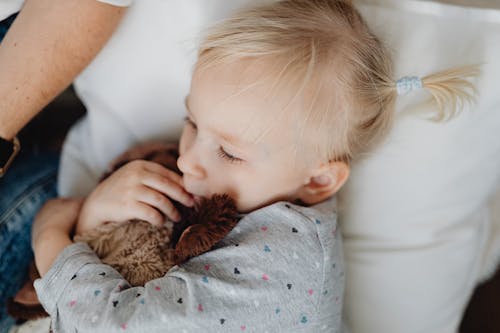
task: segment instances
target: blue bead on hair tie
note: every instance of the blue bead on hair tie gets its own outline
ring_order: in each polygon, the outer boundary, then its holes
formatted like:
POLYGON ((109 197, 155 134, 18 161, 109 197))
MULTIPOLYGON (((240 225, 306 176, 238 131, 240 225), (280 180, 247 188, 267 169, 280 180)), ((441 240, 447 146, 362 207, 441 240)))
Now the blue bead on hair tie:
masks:
POLYGON ((423 86, 422 82, 420 78, 416 76, 405 76, 407 77, 403 77, 396 82, 396 86, 398 95, 405 95, 412 91, 417 89, 421 89, 423 86))

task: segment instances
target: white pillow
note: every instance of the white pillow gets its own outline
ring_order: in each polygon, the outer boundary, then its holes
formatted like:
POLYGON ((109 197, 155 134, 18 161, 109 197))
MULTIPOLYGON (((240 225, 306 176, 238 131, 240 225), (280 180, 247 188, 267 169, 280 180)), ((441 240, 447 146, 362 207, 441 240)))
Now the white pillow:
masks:
POLYGON ((7 18, 11 15, 19 11, 21 8, 23 4, 24 0, 4 0, 0 1, 0 21, 1 21, 7 18))
MULTIPOLYGON (((490 232, 500 224, 498 211, 494 221, 489 200, 498 189, 500 174, 500 51, 500 11, 447 5, 429 1, 389 0, 384 1, 364 0, 359 3, 359 8, 370 26, 393 52, 397 77, 408 75, 423 75, 455 66, 484 63, 483 74, 476 84, 480 94, 477 104, 464 110, 460 116, 448 123, 433 123, 403 110, 425 111, 422 101, 430 97, 421 92, 399 98, 397 109, 399 115, 388 139, 378 150, 353 167, 351 178, 339 195, 346 257, 346 292, 345 315, 351 333, 456 332, 463 312, 475 285, 498 265, 500 236, 490 232)), ((488 3, 482 0, 481 5, 487 7, 488 3)))

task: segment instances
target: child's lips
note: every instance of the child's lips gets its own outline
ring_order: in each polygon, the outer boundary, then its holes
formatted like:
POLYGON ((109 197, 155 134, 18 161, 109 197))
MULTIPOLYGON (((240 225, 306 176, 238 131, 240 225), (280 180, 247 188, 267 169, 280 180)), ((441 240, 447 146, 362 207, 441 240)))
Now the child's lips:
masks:
POLYGON ((194 193, 194 192, 188 190, 188 192, 191 196, 191 197, 193 200, 195 204, 199 204, 202 200, 205 197, 200 195, 194 193))
POLYGON ((193 196, 193 197, 195 204, 200 204, 203 198, 202 196, 194 195, 193 196))

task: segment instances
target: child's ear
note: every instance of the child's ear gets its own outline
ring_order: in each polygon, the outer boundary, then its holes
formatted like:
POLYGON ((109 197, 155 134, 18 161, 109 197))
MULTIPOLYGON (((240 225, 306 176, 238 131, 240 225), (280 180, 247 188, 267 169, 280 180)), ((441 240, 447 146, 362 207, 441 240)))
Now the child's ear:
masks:
POLYGON ((329 162, 312 171, 305 183, 299 191, 298 196, 301 201, 310 205, 318 203, 327 199, 332 196, 342 187, 349 177, 350 169, 348 165, 344 162, 334 161, 336 162, 329 162))

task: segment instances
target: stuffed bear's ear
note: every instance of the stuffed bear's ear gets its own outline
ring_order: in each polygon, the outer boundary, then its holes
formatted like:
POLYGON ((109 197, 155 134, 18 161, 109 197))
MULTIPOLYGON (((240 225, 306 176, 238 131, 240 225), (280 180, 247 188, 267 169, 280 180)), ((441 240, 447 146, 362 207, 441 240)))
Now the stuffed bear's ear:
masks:
POLYGON ((214 195, 212 198, 203 200, 190 215, 186 216, 189 225, 182 233, 176 245, 174 255, 174 260, 176 265, 182 264, 190 258, 201 254, 210 250, 214 245, 225 237, 235 226, 238 222, 238 215, 234 201, 228 195, 214 195))
POLYGON ((145 142, 137 145, 126 151, 116 158, 110 163, 109 170, 100 178, 99 182, 100 182, 107 178, 115 171, 131 161, 139 159, 152 161, 158 163, 171 170, 179 174, 180 174, 176 161, 179 155, 178 150, 178 143, 150 142, 145 142))
POLYGON ((182 264, 190 258, 198 255, 202 253, 206 252, 216 243, 210 236, 210 232, 206 225, 195 225, 187 228, 181 235, 179 241, 176 246, 174 254, 174 261, 176 265, 182 264))
POLYGON ((21 290, 19 290, 14 298, 9 298, 7 301, 7 311, 14 319, 31 320, 47 317, 48 315, 39 301, 34 288, 33 283, 36 279, 40 277, 33 261, 29 269, 29 279, 25 283, 21 290))
POLYGON ((176 265, 182 264, 191 258, 206 252, 210 250, 215 244, 221 240, 233 229, 237 222, 235 219, 234 224, 227 224, 221 225, 216 222, 211 221, 203 225, 201 224, 193 225, 189 227, 182 233, 178 242, 175 248, 174 257, 174 261, 176 265))
POLYGON ((33 304, 29 305, 17 302, 12 298, 7 299, 7 311, 9 315, 16 319, 27 320, 34 320, 50 316, 46 312, 41 304, 33 304))

